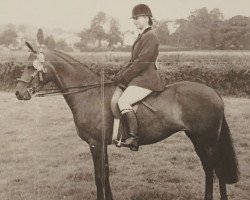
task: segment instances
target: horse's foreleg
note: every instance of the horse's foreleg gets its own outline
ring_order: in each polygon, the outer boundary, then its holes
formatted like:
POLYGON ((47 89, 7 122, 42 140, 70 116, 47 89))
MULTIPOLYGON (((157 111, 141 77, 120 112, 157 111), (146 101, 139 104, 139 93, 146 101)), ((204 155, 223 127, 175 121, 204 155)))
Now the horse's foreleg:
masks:
POLYGON ((109 168, 107 150, 107 145, 106 145, 103 147, 101 143, 96 143, 98 142, 90 144, 90 148, 93 159, 95 171, 95 181, 97 189, 97 200, 113 200, 112 194, 110 186, 109 177, 109 168))
POLYGON ((203 170, 205 170, 206 181, 205 184, 205 200, 212 200, 213 198, 213 176, 214 172, 213 168, 208 168, 203 170))
POLYGON ((220 179, 219 180, 219 186, 220 190, 221 200, 228 200, 226 188, 226 185, 224 181, 220 179))

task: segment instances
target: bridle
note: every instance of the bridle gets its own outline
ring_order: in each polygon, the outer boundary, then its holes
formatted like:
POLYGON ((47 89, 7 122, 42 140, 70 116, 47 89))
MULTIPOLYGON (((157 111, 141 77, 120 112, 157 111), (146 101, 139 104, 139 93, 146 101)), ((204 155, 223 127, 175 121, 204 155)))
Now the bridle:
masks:
POLYGON ((17 82, 22 82, 27 84, 27 89, 30 94, 32 94, 36 93, 37 89, 37 88, 33 86, 31 88, 31 85, 36 76, 39 76, 40 77, 39 73, 42 73, 37 70, 33 73, 32 72, 31 78, 28 80, 27 80, 21 78, 17 78, 17 82))
POLYGON ((113 84, 113 81, 109 81, 107 82, 101 81, 101 83, 92 84, 88 85, 84 85, 68 87, 60 89, 51 88, 47 89, 40 89, 39 87, 39 83, 44 82, 44 76, 48 71, 48 70, 45 65, 45 56, 43 52, 36 52, 28 42, 24 42, 32 52, 36 55, 36 59, 33 62, 33 68, 34 66, 36 72, 32 73, 30 80, 25 80, 21 78, 18 78, 17 81, 22 82, 27 84, 27 91, 31 94, 36 94, 37 97, 41 97, 55 95, 61 94, 59 95, 65 95, 77 93, 84 92, 88 90, 106 85, 110 85, 113 84), (38 86, 36 87, 32 86, 32 84, 33 80, 38 76, 38 86), (70 90, 74 90, 75 91, 70 91, 70 90), (78 89, 80 90, 75 90, 78 89))
POLYGON ((71 94, 84 92, 91 89, 92 89, 103 86, 102 85, 102 84, 106 85, 110 85, 113 84, 113 81, 103 82, 105 83, 99 83, 87 85, 81 85, 77 86, 67 87, 61 89, 51 88, 39 89, 39 84, 38 87, 32 86, 32 83, 35 78, 38 77, 39 82, 43 82, 44 80, 44 74, 48 73, 47 72, 47 68, 46 70, 40 70, 36 69, 34 73, 32 73, 31 77, 29 80, 25 80, 21 78, 17 78, 17 79, 18 82, 22 82, 27 84, 27 91, 31 94, 37 94, 34 96, 39 97, 49 96, 58 95, 66 95, 71 94), (70 91, 70 90, 74 90, 75 91, 70 91), (80 90, 75 90, 78 89, 80 90))

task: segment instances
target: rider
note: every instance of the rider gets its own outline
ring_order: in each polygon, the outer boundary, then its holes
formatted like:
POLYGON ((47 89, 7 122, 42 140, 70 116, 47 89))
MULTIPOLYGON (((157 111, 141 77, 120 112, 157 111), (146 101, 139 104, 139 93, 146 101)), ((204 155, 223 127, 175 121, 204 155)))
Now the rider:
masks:
POLYGON ((153 91, 162 91, 164 87, 157 70, 156 61, 159 53, 158 46, 158 42, 157 37, 151 27, 153 24, 152 17, 152 13, 150 9, 147 5, 143 4, 139 4, 133 7, 132 14, 133 22, 140 33, 138 37, 135 41, 133 45, 132 51, 131 62, 122 70, 118 72, 116 76, 112 80, 118 85, 116 90, 122 90, 119 88, 119 84, 124 84, 128 86, 121 96, 118 101, 118 106, 129 127, 129 138, 125 141, 125 145, 129 146, 131 150, 138 151, 139 147, 138 127, 137 120, 135 113, 131 105, 143 99, 153 91))

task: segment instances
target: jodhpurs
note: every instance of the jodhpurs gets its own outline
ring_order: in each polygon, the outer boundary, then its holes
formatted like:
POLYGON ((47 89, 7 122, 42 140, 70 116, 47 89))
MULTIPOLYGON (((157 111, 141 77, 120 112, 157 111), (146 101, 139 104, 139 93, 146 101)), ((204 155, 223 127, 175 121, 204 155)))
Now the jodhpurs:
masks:
POLYGON ((122 94, 118 101, 118 106, 122 114, 132 111, 133 109, 131 105, 132 105, 137 102, 143 99, 152 92, 151 90, 147 89, 137 86, 128 86, 124 92, 122 94))

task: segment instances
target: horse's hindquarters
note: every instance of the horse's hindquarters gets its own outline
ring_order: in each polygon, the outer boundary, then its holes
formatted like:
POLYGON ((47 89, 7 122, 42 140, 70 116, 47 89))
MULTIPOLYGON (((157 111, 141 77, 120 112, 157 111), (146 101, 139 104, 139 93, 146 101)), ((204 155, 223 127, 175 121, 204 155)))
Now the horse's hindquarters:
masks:
POLYGON ((144 101, 154 108, 156 112, 152 111, 144 105, 140 104, 137 114, 142 144, 154 143, 168 137, 174 133, 180 131, 187 131, 193 134, 199 135, 203 141, 203 139, 212 138, 212 140, 217 140, 224 113, 224 106, 222 100, 214 90, 202 84, 189 82, 182 82, 168 86, 162 93, 146 98, 144 101))

